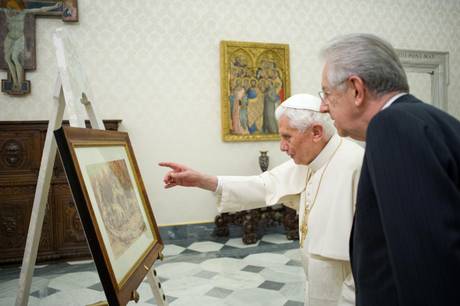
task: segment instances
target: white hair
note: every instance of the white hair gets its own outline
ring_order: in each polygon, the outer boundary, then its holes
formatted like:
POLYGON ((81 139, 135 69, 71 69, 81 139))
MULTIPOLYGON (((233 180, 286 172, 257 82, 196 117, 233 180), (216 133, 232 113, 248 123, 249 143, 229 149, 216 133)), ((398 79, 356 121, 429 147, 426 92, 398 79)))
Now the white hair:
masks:
POLYGON ((316 111, 304 109, 298 109, 285 107, 281 104, 276 110, 275 113, 276 119, 279 121, 283 115, 284 116, 289 119, 289 126, 303 132, 314 124, 318 124, 322 126, 325 135, 328 140, 334 133, 335 135, 336 130, 329 115, 324 113, 321 113, 316 111))
POLYGON ((344 89, 341 83, 348 77, 354 75, 359 76, 364 82, 370 91, 379 96, 389 92, 398 91, 408 92, 409 88, 406 75, 398 56, 390 43, 374 35, 358 33, 340 36, 330 41, 326 47, 321 51, 321 55, 328 66, 328 80, 331 86, 344 89))

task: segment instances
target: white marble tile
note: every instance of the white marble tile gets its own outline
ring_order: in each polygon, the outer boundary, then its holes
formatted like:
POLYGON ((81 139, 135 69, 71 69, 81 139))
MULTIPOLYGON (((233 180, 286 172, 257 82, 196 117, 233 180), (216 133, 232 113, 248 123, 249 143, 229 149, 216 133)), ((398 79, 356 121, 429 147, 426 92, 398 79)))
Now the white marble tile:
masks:
POLYGON ((303 303, 305 298, 305 282, 293 282, 285 284, 282 288, 281 288, 279 292, 289 300, 297 301, 303 303))
MULTIPOLYGON (((140 297, 139 302, 141 303, 151 299, 155 297, 154 296, 149 284, 145 282, 142 282, 139 286, 137 290, 138 292, 140 297)), ((163 287, 163 282, 161 284, 163 287)), ((138 305, 140 304, 136 304, 136 306, 138 305)))
POLYGON ((230 239, 224 244, 228 246, 244 249, 245 248, 249 248, 258 246, 260 242, 260 240, 259 240, 254 244, 244 244, 241 238, 234 238, 230 239))
POLYGON ((56 293, 46 298, 41 300, 41 305, 54 306, 79 306, 86 305, 98 302, 106 299, 105 293, 83 288, 79 289, 68 290, 61 292, 56 293))
MULTIPOLYGON (((0 305, 5 306, 15 305, 16 297, 17 296, 12 296, 10 297, 0 298, 0 305)), ((30 296, 28 302, 27 306, 35 306, 46 305, 39 299, 32 296, 30 296)))
POLYGON ((166 244, 168 245, 164 245, 163 254, 165 256, 174 256, 179 254, 183 252, 186 249, 183 247, 172 244, 166 244))
POLYGON ((245 267, 246 265, 241 259, 229 258, 223 257, 225 258, 217 258, 209 259, 201 263, 200 266, 202 269, 215 272, 234 272, 239 271, 245 267))
POLYGON ((141 302, 136 303, 133 301, 131 301, 126 305, 131 306, 151 306, 153 305, 149 303, 145 303, 141 302))
POLYGON ((271 290, 264 289, 258 288, 250 288, 248 289, 238 290, 229 295, 225 300, 226 305, 230 305, 261 306, 279 306, 283 305, 288 301, 285 297, 278 292, 271 290))
POLYGON ((214 252, 220 250, 223 246, 223 244, 210 241, 204 241, 202 242, 196 242, 190 245, 188 248, 189 249, 199 252, 205 253, 206 252, 214 252))
POLYGON ((133 301, 131 301, 126 305, 131 306, 151 306, 153 305, 149 303, 145 303, 141 302, 136 303, 133 301))
POLYGON ((267 242, 275 244, 279 244, 292 243, 292 241, 288 240, 286 237, 286 235, 278 234, 266 234, 268 235, 264 235, 261 240, 267 242))
POLYGON ((279 254, 269 253, 260 253, 256 254, 253 254, 249 255, 242 260, 247 264, 266 267, 275 266, 282 264, 286 264, 290 259, 287 256, 279 254))
POLYGON ((75 261, 71 261, 67 262, 68 264, 73 265, 78 265, 83 264, 94 263, 94 260, 90 259, 92 260, 85 260, 75 261))
POLYGON ((175 297, 182 297, 187 298, 195 296, 201 296, 212 289, 214 287, 210 281, 205 279, 191 276, 187 276, 185 277, 181 277, 169 280, 161 284, 163 288, 165 294, 175 297))
POLYGON ((60 290, 64 290, 81 288, 85 288, 100 282, 100 279, 97 272, 77 272, 75 273, 71 273, 59 276, 50 280, 49 287, 60 290))
MULTIPOLYGON (((3 298, 15 297, 17 293, 17 289, 19 284, 19 279, 15 279, 13 280, 0 282, 0 299, 3 298)), ((4 305, 5 304, 1 304, 0 302, 0 305, 4 305)))
POLYGON ((287 283, 292 282, 304 282, 306 278, 304 271, 302 267, 294 266, 279 265, 277 266, 273 265, 263 270, 259 273, 262 276, 267 280, 271 281, 287 283))
MULTIPOLYGON (((0 285, 0 298, 6 298, 15 297, 17 293, 17 291, 19 284, 19 279, 13 279, 13 280, 1 282, 0 285)), ((31 293, 35 291, 40 290, 42 291, 49 286, 50 280, 42 277, 33 277, 32 279, 30 291, 29 292, 31 293)))
POLYGON ((301 250, 298 248, 294 248, 296 249, 292 249, 285 252, 284 255, 291 259, 296 261, 301 262, 301 250))
POLYGON ((70 280, 61 280, 63 281, 57 280, 51 280, 50 283, 50 287, 55 289, 63 291, 67 290, 71 290, 79 288, 83 288, 90 287, 77 283, 79 282, 74 282, 70 280))
POLYGON ((174 263, 169 263, 161 265, 156 268, 157 274, 160 277, 171 279, 194 275, 202 270, 199 264, 190 263, 184 262, 178 262, 174 263))
POLYGON ((265 280, 261 275, 254 273, 242 271, 236 272, 229 272, 221 273, 215 276, 211 281, 214 286, 232 290, 235 290, 249 288, 255 288, 262 284, 265 280))
MULTIPOLYGON (((251 254, 244 259, 224 257, 210 258, 205 253, 193 256, 203 257, 196 263, 192 263, 195 259, 180 253, 186 249, 173 244, 166 245, 162 254, 175 257, 156 267, 158 277, 168 279, 161 283, 165 294, 176 298, 169 305, 202 305, 206 306, 235 305, 284 305, 288 299, 303 302, 305 282, 302 267, 284 265, 291 260, 300 260, 299 249, 286 251, 282 254, 276 253, 266 253, 252 254, 252 250, 247 248, 252 248, 260 244, 250 245, 244 245, 240 238, 230 239, 226 245, 240 248, 239 252, 245 252, 251 254), (286 283, 279 291, 257 288, 267 280, 286 283), (233 292, 224 298, 206 294, 216 287, 233 292), (195 276, 201 272, 214 274, 209 278, 195 276), (240 271, 249 265, 258 268, 252 271, 240 271)), ((41 277, 34 277, 32 284, 31 292, 44 288, 48 286, 60 291, 41 299, 30 297, 29 305, 66 306, 85 305, 106 299, 104 293, 86 288, 100 282, 96 269, 90 272, 74 272, 61 275, 48 279, 41 277)), ((0 305, 14 305, 15 297, 18 283, 18 279, 0 282, 0 305)), ((140 304, 129 303, 128 305, 145 306, 151 305, 146 302, 154 297, 148 283, 143 282, 138 289, 140 296, 140 304)), ((222 248, 223 244, 209 241, 194 243, 190 249, 203 252, 217 251, 222 248)), ((68 262, 73 265, 93 263, 92 259, 83 261, 68 262)), ((50 273, 51 278, 58 270, 50 273)), ((281 243, 279 249, 285 248, 281 243)))
POLYGON ((31 293, 35 291, 40 290, 42 291, 49 286, 50 280, 42 277, 33 277, 32 280, 30 292, 31 293))
MULTIPOLYGON (((42 299, 37 298, 32 296, 30 296, 28 302, 27 306, 38 306, 47 305, 45 301, 42 299)), ((0 303, 0 305, 4 305, 2 304, 0 303)), ((10 304, 6 304, 6 305, 10 305, 10 304)), ((11 304, 11 305, 15 305, 13 304, 11 304)))
POLYGON ((185 298, 181 299, 178 299, 170 303, 171 306, 189 306, 193 305, 206 306, 220 306, 231 305, 226 303, 222 299, 213 297, 205 296, 194 296, 192 297, 185 298))
POLYGON ((10 296, 8 297, 0 297, 0 305, 15 305, 15 300, 16 300, 15 296, 10 296))

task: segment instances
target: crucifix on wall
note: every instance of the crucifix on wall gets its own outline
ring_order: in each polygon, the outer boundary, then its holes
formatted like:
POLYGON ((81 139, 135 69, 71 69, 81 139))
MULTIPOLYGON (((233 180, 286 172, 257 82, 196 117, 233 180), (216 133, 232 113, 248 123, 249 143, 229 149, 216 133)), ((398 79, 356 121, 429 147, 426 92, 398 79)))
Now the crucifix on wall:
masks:
POLYGON ((7 71, 7 79, 1 79, 1 87, 2 91, 10 95, 17 96, 28 94, 31 90, 31 86, 30 81, 25 79, 25 71, 36 70, 35 29, 35 16, 62 16, 62 21, 78 21, 77 0, 52 1, 42 0, 0 0, 0 68, 7 71))

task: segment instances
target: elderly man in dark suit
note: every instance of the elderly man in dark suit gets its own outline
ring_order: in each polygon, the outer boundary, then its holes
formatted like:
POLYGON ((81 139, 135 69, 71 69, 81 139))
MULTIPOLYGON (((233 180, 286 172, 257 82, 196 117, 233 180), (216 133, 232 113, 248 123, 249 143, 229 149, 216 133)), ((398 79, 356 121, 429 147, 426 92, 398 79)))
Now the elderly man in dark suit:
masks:
POLYGON ((410 94, 405 72, 392 46, 381 38, 366 34, 352 34, 339 37, 330 42, 322 52, 324 63, 322 82, 322 111, 330 113, 341 136, 348 136, 367 143, 358 190, 356 212, 350 246, 352 269, 356 284, 356 301, 358 306, 418 306, 422 305, 443 306, 460 306, 460 122, 448 114, 419 100, 410 94))

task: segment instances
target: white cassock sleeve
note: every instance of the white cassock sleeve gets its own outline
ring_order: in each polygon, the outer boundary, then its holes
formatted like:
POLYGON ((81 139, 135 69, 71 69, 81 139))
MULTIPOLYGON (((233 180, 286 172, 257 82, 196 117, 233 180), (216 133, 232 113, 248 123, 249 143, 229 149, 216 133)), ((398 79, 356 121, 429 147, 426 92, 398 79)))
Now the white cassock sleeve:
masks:
POLYGON ((219 181, 222 187, 221 194, 218 194, 218 202, 217 204, 219 213, 226 212, 232 212, 274 205, 282 202, 287 206, 294 208, 298 207, 299 194, 305 187, 308 169, 306 166, 296 165, 291 159, 271 170, 256 176, 219 176, 219 181))

